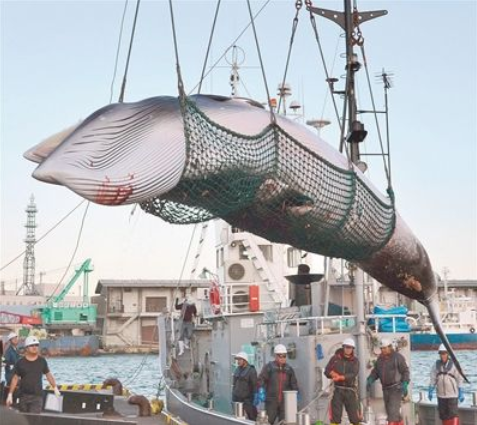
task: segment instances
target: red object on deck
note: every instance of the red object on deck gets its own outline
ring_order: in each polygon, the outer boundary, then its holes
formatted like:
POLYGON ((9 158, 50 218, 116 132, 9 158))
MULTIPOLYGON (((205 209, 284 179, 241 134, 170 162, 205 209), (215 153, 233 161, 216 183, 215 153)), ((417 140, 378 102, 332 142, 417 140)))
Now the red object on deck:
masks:
POLYGON ((249 288, 249 308, 250 312, 255 312, 259 311, 260 307, 259 290, 259 286, 257 285, 251 285, 249 288))

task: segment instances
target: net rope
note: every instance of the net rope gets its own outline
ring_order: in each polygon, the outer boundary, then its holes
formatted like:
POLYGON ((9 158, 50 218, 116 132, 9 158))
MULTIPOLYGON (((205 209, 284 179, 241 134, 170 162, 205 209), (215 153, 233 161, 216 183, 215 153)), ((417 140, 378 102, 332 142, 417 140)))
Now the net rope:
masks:
POLYGON ((287 243, 297 248, 327 256, 355 260, 365 259, 385 245, 392 235, 395 223, 395 211, 392 198, 390 202, 385 202, 374 193, 353 170, 340 168, 308 149, 288 134, 276 123, 271 123, 259 134, 252 136, 240 134, 223 127, 209 119, 190 98, 186 98, 183 114, 186 143, 186 164, 180 183, 165 195, 141 203, 142 209, 171 223, 178 224, 197 223, 220 217, 232 225, 266 238, 272 242, 287 243))

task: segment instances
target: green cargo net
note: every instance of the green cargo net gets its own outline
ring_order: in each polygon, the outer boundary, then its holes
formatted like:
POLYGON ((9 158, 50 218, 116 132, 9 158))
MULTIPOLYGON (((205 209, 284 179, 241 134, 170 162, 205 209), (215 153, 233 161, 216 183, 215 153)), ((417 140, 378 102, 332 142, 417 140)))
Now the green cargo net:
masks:
POLYGON ((365 259, 385 245, 393 233, 395 221, 394 205, 385 203, 364 184, 354 171, 339 168, 322 158, 299 143, 276 124, 270 124, 259 135, 247 136, 233 132, 211 121, 191 100, 186 99, 184 111, 184 121, 187 150, 186 166, 179 184, 172 190, 160 198, 154 198, 142 203, 141 207, 148 213, 154 214, 171 223, 180 224, 198 223, 218 217, 232 225, 263 237, 273 242, 285 243, 304 250, 332 257, 360 260, 365 259))

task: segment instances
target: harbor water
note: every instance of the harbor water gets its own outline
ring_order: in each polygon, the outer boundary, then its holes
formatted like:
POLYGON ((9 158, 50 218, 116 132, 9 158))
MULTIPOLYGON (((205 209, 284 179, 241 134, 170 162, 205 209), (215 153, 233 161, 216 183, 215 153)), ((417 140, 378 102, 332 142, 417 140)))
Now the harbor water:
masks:
MULTIPOLYGON (((123 386, 133 393, 143 395, 149 398, 157 396, 160 389, 161 379, 157 354, 150 354, 146 355, 103 355, 95 357, 57 357, 48 359, 49 365, 58 383, 65 384, 99 384, 108 378, 117 378, 122 382, 123 386)), ((437 359, 437 354, 433 352, 411 352, 411 364, 413 387, 413 401, 419 401, 419 391, 427 391, 429 380, 430 369, 437 359)), ((472 350, 462 350, 457 352, 458 357, 471 383, 463 385, 466 398, 463 405, 469 405, 472 400, 471 392, 477 392, 477 352, 472 350)))

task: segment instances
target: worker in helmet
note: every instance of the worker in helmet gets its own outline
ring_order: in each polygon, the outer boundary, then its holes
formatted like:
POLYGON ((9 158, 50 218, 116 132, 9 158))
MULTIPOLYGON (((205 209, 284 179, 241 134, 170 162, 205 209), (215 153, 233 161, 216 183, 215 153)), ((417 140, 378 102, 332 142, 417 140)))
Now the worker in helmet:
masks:
POLYGON ((357 358, 354 354, 356 345, 353 338, 346 338, 342 343, 342 345, 330 359, 325 369, 325 376, 334 381, 334 390, 331 402, 331 425, 340 424, 342 415, 343 407, 344 406, 351 424, 356 425, 360 422, 361 418, 357 385, 357 381, 359 369, 359 362, 357 358))
POLYGON ((410 378, 409 368, 404 357, 398 352, 394 350, 391 339, 383 338, 380 343, 381 353, 378 357, 375 365, 367 379, 367 389, 369 390, 374 381, 379 378, 382 385, 385 407, 387 415, 388 425, 403 425, 403 420, 400 412, 401 408, 402 398, 407 397, 410 378))
POLYGON ((432 367, 430 377, 430 383, 428 392, 429 400, 432 400, 434 391, 437 388, 438 413, 443 425, 459 425, 458 410, 458 403, 464 402, 464 395, 461 386, 463 382, 463 378, 450 358, 446 347, 442 343, 438 349, 439 358, 432 367))
POLYGON ((237 362, 237 367, 235 370, 233 377, 233 381, 232 402, 242 402, 244 410, 248 419, 255 421, 257 417, 257 410, 253 403, 255 393, 257 389, 257 373, 253 365, 249 364, 247 352, 240 352, 235 355, 235 359, 237 362))
POLYGON ((15 332, 11 332, 7 337, 8 341, 8 348, 6 349, 4 357, 5 361, 5 384, 8 388, 10 385, 10 383, 13 376, 14 367, 16 363, 21 357, 21 356, 18 350, 18 336, 15 332))
POLYGON ((274 424, 276 419, 281 422, 284 418, 284 398, 283 391, 289 391, 291 390, 298 391, 298 385, 295 373, 292 367, 286 362, 287 358, 287 349, 283 344, 279 344, 274 347, 274 360, 266 364, 263 368, 259 376, 259 385, 263 386, 266 394, 265 401, 265 408, 270 424, 274 424))
POLYGON ((45 375, 49 383, 54 390, 55 395, 59 397, 60 393, 58 389, 54 378, 48 367, 47 361, 38 354, 39 348, 39 342, 37 338, 33 336, 28 336, 25 341, 25 356, 18 360, 14 367, 14 371, 6 402, 7 406, 13 405, 13 395, 19 382, 20 395, 19 408, 20 412, 35 413, 41 413, 43 401, 42 375, 45 375))

